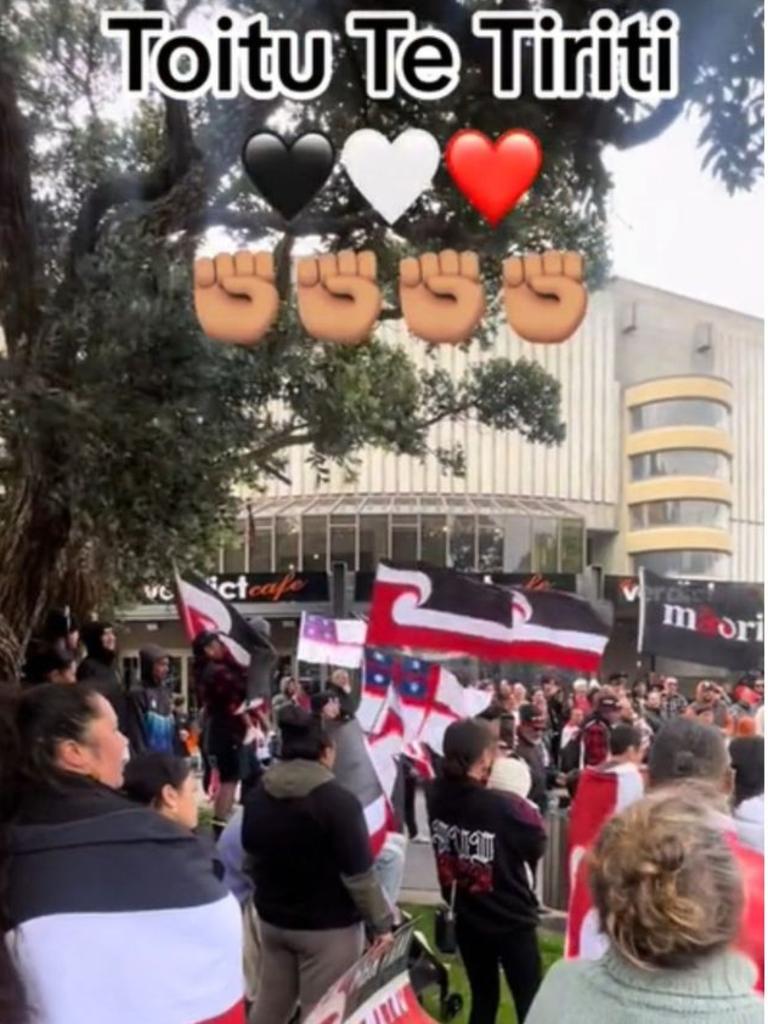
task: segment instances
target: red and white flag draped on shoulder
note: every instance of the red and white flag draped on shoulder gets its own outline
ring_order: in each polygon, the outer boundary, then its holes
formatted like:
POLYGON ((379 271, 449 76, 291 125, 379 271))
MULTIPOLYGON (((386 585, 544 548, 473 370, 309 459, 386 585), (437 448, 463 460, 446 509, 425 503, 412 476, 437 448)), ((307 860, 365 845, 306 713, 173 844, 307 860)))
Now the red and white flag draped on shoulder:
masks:
POLYGON ((19 826, 13 830, 9 912, 13 927, 5 938, 23 976, 32 1018, 40 1024, 70 1024, 89 1021, 127 1024, 245 1024, 242 966, 242 924, 239 906, 213 874, 212 865, 196 839, 152 812, 126 804, 100 815, 49 825, 19 826))
POLYGON ((367 640, 371 646, 471 655, 489 661, 518 661, 540 663, 584 672, 597 671, 611 630, 587 601, 576 596, 555 591, 508 589, 480 582, 456 571, 422 567, 406 569, 380 563, 374 585, 367 640))
MULTIPOLYGON (((588 855, 604 824, 615 814, 619 813, 644 794, 641 773, 630 766, 610 769, 588 768, 583 771, 572 807, 568 841, 569 900, 566 930, 565 956, 569 959, 599 959, 608 947, 608 940, 601 930, 598 915, 593 903, 589 880, 588 855)), ((741 925, 735 948, 746 956, 756 967, 756 990, 761 993, 764 988, 764 859, 762 855, 743 846, 737 839, 731 818, 713 813, 713 818, 723 830, 741 872, 745 899, 741 925)))

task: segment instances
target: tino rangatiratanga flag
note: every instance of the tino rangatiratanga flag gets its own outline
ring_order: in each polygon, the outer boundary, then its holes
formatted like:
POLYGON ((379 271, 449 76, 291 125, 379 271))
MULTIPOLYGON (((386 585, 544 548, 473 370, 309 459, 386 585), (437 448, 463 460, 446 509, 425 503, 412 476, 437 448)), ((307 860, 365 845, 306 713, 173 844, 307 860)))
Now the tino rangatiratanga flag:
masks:
POLYGON ((381 562, 376 574, 366 643, 371 646, 422 652, 439 652, 468 655, 491 661, 516 661, 538 663, 584 672, 598 671, 611 628, 585 599, 573 595, 551 590, 509 589, 477 581, 457 571, 424 567, 398 568, 381 562))

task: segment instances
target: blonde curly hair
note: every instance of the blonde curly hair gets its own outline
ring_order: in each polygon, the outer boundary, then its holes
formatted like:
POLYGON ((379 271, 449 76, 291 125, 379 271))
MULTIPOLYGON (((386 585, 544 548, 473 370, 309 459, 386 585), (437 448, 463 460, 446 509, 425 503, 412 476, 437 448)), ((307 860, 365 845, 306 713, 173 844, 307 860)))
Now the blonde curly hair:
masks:
POLYGON ((737 932, 743 905, 743 890, 739 872, 726 839, 714 818, 710 792, 691 784, 660 791, 636 803, 607 822, 591 855, 591 885, 602 928, 623 957, 638 967, 648 969, 689 967, 701 958, 728 947, 737 932))

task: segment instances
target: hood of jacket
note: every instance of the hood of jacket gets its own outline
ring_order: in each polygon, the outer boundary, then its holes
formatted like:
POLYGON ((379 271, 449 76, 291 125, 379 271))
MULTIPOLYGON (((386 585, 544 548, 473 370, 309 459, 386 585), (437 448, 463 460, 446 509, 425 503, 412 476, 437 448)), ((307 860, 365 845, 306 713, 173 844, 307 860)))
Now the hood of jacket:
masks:
POLYGON ((169 657, 167 652, 159 646, 150 644, 140 649, 139 653, 140 667, 140 676, 143 684, 154 686, 158 685, 153 678, 152 672, 155 664, 163 658, 169 657))
POLYGON ((264 776, 263 785, 266 792, 275 799, 299 799, 307 796, 313 791, 328 782, 334 780, 333 773, 318 762, 300 759, 296 759, 280 763, 270 768, 264 776))
POLYGON ((102 638, 106 629, 110 628, 110 623, 98 621, 85 623, 81 631, 81 640, 86 649, 88 657, 105 665, 112 665, 116 657, 116 653, 103 647, 102 638))

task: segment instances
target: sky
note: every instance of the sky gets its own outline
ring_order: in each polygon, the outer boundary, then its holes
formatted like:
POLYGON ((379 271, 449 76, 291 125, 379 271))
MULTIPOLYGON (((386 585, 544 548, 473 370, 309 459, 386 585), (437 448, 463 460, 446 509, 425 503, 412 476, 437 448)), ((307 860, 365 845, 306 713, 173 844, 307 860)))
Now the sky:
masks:
POLYGON ((646 145, 621 152, 611 149, 604 154, 605 163, 614 174, 615 188, 611 203, 610 229, 612 238, 614 274, 752 315, 762 316, 765 273, 764 246, 764 182, 750 192, 729 196, 724 186, 701 168, 702 153, 696 147, 699 123, 681 118, 661 136, 646 145))

